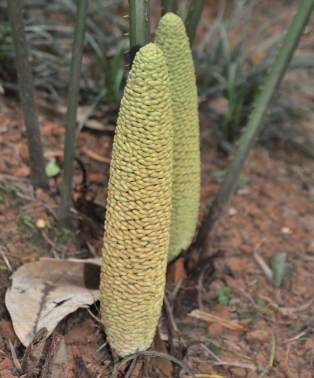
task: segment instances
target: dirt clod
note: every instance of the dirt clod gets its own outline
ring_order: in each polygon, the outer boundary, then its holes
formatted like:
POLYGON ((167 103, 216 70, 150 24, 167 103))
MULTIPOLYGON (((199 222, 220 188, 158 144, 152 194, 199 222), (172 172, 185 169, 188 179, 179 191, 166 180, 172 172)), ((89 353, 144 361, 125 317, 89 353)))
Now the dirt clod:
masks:
POLYGON ((257 378, 258 377, 258 373, 257 375, 256 371, 250 371, 249 373, 248 371, 247 378, 257 378))
POLYGON ((220 335, 222 333, 223 329, 221 325, 217 323, 212 323, 208 328, 208 335, 211 337, 216 337, 220 335))
POLYGON ((245 378, 246 376, 246 370, 244 368, 238 367, 233 367, 235 368, 231 368, 230 371, 232 373, 232 377, 239 378, 245 378))
POLYGON ((306 341, 306 342, 304 346, 306 350, 307 348, 307 350, 309 349, 313 349, 314 347, 314 340, 310 338, 306 341))
POLYGON ((0 364, 0 371, 7 370, 9 370, 13 368, 14 366, 13 361, 9 358, 5 358, 0 364))
POLYGON ((251 331, 247 333, 245 337, 248 342, 253 343, 260 343, 268 341, 270 334, 270 332, 265 330, 254 330, 256 331, 251 331))

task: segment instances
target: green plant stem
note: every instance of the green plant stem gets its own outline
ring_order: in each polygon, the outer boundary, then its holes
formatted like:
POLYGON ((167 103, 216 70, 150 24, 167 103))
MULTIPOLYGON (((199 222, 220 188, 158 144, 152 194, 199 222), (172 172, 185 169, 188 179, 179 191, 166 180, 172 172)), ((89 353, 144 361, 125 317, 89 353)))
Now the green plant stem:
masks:
POLYGON ((308 21, 314 6, 314 0, 303 0, 300 5, 294 19, 291 24, 262 91, 258 97, 256 103, 244 132, 239 142, 239 145, 227 172, 204 222, 196 241, 196 248, 202 251, 200 257, 201 260, 209 256, 212 237, 217 226, 228 205, 246 161, 253 145, 257 138, 262 128, 262 122, 270 103, 280 84, 308 21))
POLYGON ((169 12, 176 13, 176 9, 177 3, 176 5, 177 1, 175 0, 162 0, 162 16, 169 12))
POLYGON ((197 27, 200 20, 203 9, 204 8, 205 0, 191 0, 191 2, 188 11, 185 23, 187 35, 188 35, 190 41, 190 45, 192 45, 195 37, 197 27))
POLYGON ((22 0, 8 0, 8 12, 12 35, 15 54, 15 59, 18 76, 19 86, 25 125, 27 134, 27 140, 29 156, 32 183, 34 188, 49 189, 49 182, 45 172, 45 166, 40 132, 38 120, 36 112, 35 93, 32 73, 28 55, 28 48, 25 31, 23 16, 22 0))
POLYGON ((68 97, 68 105, 66 121, 66 128, 64 152, 63 174, 62 179, 60 204, 58 210, 58 220, 61 226, 69 226, 70 216, 70 209, 72 201, 72 186, 73 176, 74 154, 76 130, 76 120, 78 101, 80 77, 82 58, 83 50, 86 19, 88 0, 78 0, 75 27, 73 47, 71 64, 70 79, 68 97))
POLYGON ((129 0, 129 22, 130 28, 129 32, 130 44, 130 52, 131 66, 135 56, 139 49, 150 42, 150 16, 149 12, 150 2, 149 0, 129 0))

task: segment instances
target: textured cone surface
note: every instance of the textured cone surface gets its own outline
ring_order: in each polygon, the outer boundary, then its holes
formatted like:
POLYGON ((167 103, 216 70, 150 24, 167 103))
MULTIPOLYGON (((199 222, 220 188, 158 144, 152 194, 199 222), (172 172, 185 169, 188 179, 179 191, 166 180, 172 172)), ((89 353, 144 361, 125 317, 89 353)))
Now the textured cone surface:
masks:
POLYGON ((101 292, 101 313, 111 347, 115 349, 120 356, 124 356, 147 349, 151 345, 160 314, 164 293, 165 277, 170 234, 173 143, 171 96, 170 83, 165 60, 161 51, 156 45, 151 43, 140 49, 136 56, 128 78, 121 104, 113 146, 108 193, 102 268, 100 288, 101 292))
POLYGON ((189 247, 194 235, 198 219, 200 195, 200 159, 199 136, 199 126, 197 96, 195 73, 192 55, 184 24, 181 18, 172 13, 167 13, 160 21, 155 42, 162 50, 166 60, 171 84, 174 138, 173 155, 173 176, 172 199, 171 232, 168 261, 172 260, 183 250, 189 247))

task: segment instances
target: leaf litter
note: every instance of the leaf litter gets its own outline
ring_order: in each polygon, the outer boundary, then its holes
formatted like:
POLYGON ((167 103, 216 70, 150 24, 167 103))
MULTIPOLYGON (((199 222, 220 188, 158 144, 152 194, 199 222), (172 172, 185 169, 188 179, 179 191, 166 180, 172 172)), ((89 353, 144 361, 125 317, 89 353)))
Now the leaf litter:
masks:
POLYGON ((38 330, 44 327, 48 329, 48 335, 50 335, 60 321, 69 314, 81 307, 85 307, 94 304, 99 298, 99 283, 101 258, 95 258, 84 260, 71 259, 69 260, 57 260, 49 258, 45 258, 38 261, 23 265, 11 276, 12 282, 12 286, 6 291, 5 300, 6 306, 10 314, 16 334, 22 343, 26 347, 30 344, 38 330))

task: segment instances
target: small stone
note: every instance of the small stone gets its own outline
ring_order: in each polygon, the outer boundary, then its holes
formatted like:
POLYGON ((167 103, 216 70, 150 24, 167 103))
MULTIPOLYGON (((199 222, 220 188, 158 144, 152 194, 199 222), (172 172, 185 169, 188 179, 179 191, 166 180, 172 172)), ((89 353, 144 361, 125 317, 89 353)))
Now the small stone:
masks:
POLYGON ((248 371, 247 378, 257 378, 258 377, 258 373, 257 375, 256 371, 250 371, 249 373, 248 371))
POLYGON ((281 230, 281 232, 287 234, 291 234, 292 232, 292 230, 288 227, 282 227, 281 230))
POLYGON ((220 335, 222 333, 223 329, 221 325, 217 323, 214 323, 209 326, 207 332, 208 330, 208 335, 211 337, 216 337, 220 335))
POLYGON ((268 341, 270 335, 269 331, 261 330, 257 330, 249 332, 248 332, 245 338, 246 338, 247 341, 253 343, 259 342, 264 342, 268 341))
POLYGON ((228 213, 229 216, 233 216, 237 214, 237 210, 233 208, 229 208, 228 213))
POLYGON ((0 364, 0 371, 7 370, 5 369, 9 370, 13 368, 14 366, 14 365, 13 361, 9 358, 5 358, 0 364))
POLYGON ((247 269, 247 263, 246 265, 242 258, 235 257, 231 257, 228 262, 227 264, 232 271, 233 273, 244 274, 247 269))
POLYGON ((231 368, 230 371, 232 373, 232 377, 239 378, 245 378, 246 376, 246 370, 243 368, 237 367, 233 367, 235 368, 231 368))
POLYGON ((306 342, 304 346, 306 350, 311 349, 313 349, 314 347, 314 340, 310 338, 306 341, 306 342))

